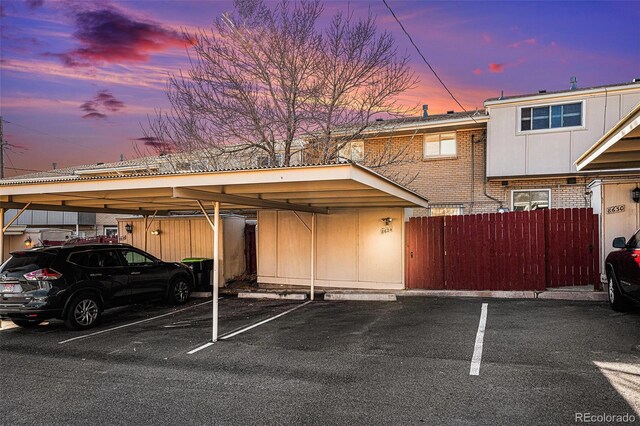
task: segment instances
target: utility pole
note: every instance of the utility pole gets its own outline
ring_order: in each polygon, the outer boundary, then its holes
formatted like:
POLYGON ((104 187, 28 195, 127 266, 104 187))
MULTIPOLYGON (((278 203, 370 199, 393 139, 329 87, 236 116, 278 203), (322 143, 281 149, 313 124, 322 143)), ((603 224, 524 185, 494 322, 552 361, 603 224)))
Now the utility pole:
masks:
POLYGON ((3 136, 3 120, 1 115, 0 118, 0 179, 4 179, 4 151, 6 143, 5 142, 3 136))

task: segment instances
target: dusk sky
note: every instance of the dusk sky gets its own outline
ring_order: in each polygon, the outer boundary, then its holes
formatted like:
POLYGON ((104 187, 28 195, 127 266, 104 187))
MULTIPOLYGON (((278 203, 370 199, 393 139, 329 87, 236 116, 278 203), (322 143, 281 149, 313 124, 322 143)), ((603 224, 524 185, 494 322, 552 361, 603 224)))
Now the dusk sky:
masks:
MULTIPOLYGON (((164 91, 168 74, 188 69, 187 49, 180 35, 182 30, 192 31, 200 27, 210 28, 214 19, 233 7, 231 2, 197 1, 104 1, 1 0, 0 98, 5 140, 10 143, 6 164, 8 176, 52 168, 53 161, 59 167, 100 162, 118 161, 122 153, 126 159, 134 158, 134 141, 142 137, 148 116, 169 105, 164 91)), ((440 76, 467 109, 481 108, 485 99, 499 95, 501 90, 507 95, 568 88, 570 76, 576 76, 580 87, 625 82, 640 77, 640 3, 635 1, 615 2, 443 2, 387 0, 440 76)), ((393 33, 400 49, 411 57, 413 69, 420 75, 420 86, 404 96, 402 101, 420 112, 420 105, 427 103, 431 114, 460 109, 431 74, 381 1, 325 2, 325 15, 329 16, 339 9, 351 8, 362 14, 369 8, 376 15, 379 28, 393 33)))

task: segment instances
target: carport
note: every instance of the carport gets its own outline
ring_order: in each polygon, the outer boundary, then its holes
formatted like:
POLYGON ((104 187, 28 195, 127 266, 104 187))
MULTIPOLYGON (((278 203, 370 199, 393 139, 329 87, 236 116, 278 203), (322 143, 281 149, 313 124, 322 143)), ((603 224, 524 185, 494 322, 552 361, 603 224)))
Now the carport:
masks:
POLYGON ((311 225, 308 229, 311 240, 310 298, 313 300, 316 227, 316 214, 329 215, 332 209, 382 207, 426 207, 428 200, 369 169, 358 164, 344 164, 201 172, 190 171, 165 173, 113 168, 92 170, 62 176, 53 174, 49 177, 5 179, 0 182, 0 253, 3 253, 4 232, 25 209, 55 211, 113 213, 150 217, 171 215, 171 213, 200 211, 204 214, 213 230, 214 267, 213 272, 213 321, 212 342, 218 339, 218 225, 221 211, 285 210, 312 213, 311 225), (4 209, 20 209, 15 217, 4 224, 4 209))

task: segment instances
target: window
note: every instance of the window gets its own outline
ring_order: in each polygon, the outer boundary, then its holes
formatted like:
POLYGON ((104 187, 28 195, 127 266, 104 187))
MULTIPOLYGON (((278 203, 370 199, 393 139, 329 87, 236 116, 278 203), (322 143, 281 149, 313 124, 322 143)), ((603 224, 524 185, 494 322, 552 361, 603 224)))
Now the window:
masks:
POLYGON ((516 190, 512 191, 512 211, 527 211, 550 208, 551 189, 535 189, 533 190, 516 190))
POLYGON ((283 162, 283 158, 282 154, 275 154, 275 164, 273 164, 273 162, 269 156, 262 156, 258 157, 257 162, 258 167, 278 167, 282 166, 283 162))
POLYGON ((109 237, 117 237, 118 235, 118 230, 117 226, 104 226, 103 230, 104 234, 104 236, 109 237))
POLYGON ((352 141, 345 144, 339 152, 339 158, 350 160, 356 162, 364 160, 364 141, 352 141))
POLYGON ((456 135, 453 131, 452 133, 432 134, 428 134, 424 136, 423 158, 425 159, 455 157, 457 153, 456 142, 456 135))
POLYGON ((569 127, 582 126, 582 102, 568 104, 540 106, 536 107, 527 107, 521 108, 521 131, 539 130, 544 129, 569 127))
POLYGON ((69 255, 68 260, 69 262, 80 266, 92 268, 96 268, 117 267, 121 265, 116 252, 112 250, 99 250, 97 251, 88 251, 76 252, 69 255))
POLYGON ((142 253, 136 251, 128 250, 123 250, 123 254, 128 265, 130 266, 134 266, 149 265, 155 263, 154 259, 142 253))
POLYGON ((441 205, 443 206, 437 206, 429 207, 429 216, 448 216, 459 215, 463 214, 463 207, 461 206, 441 205))

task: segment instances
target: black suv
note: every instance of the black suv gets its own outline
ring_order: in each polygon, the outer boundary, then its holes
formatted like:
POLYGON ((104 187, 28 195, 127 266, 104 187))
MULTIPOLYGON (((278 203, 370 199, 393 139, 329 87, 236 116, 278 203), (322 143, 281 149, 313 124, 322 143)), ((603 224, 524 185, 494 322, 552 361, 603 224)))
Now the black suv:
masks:
POLYGON ((47 319, 56 318, 62 319, 67 327, 73 329, 85 329, 94 326, 99 320, 103 309, 159 298, 164 298, 174 304, 182 304, 188 300, 193 284, 193 274, 187 265, 163 262, 144 252, 131 246, 122 244, 92 244, 37 248, 32 250, 13 252, 8 260, 0 266, 0 319, 10 319, 20 327, 32 327, 47 319))
POLYGON ((613 240, 613 247, 619 249, 610 253, 607 257, 605 262, 608 285, 608 291, 610 304, 613 309, 618 311, 622 311, 629 307, 629 302, 633 300, 640 302, 640 229, 627 242, 624 237, 618 237, 613 240))

